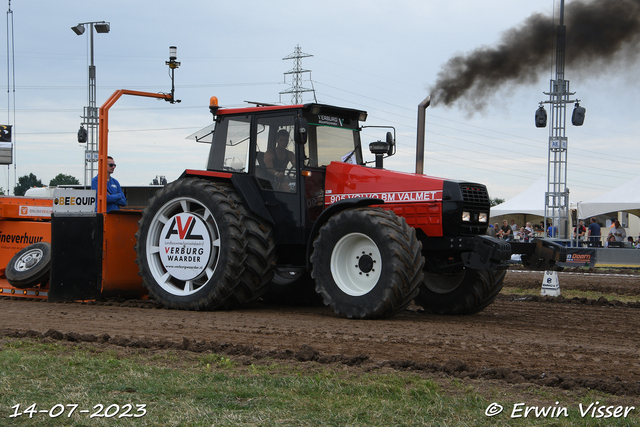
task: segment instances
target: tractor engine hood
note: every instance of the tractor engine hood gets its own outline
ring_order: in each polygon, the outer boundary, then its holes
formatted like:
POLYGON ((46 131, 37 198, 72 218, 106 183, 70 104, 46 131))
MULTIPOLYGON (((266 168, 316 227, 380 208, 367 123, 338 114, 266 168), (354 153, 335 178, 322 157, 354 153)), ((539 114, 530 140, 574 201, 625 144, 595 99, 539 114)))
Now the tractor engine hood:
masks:
POLYGON ((443 201, 443 183, 447 180, 418 174, 392 171, 337 162, 332 162, 326 167, 325 200, 325 207, 344 199, 355 198, 372 198, 384 200, 385 204, 430 203, 443 201))

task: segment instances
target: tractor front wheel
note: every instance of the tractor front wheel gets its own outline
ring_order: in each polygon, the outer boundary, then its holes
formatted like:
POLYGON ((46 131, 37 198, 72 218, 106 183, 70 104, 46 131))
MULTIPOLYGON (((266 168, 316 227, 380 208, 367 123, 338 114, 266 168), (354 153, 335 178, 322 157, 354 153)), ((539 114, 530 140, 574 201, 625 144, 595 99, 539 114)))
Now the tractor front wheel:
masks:
POLYGON ((422 270, 424 259, 421 254, 421 245, 416 237, 415 230, 407 225, 404 219, 396 216, 393 212, 377 208, 359 208, 346 210, 332 216, 327 223, 323 225, 313 245, 314 250, 311 259, 313 267, 311 275, 316 280, 316 290, 322 297, 326 305, 330 305, 336 313, 345 315, 349 318, 374 319, 391 316, 404 309, 417 294, 422 278, 422 270))
POLYGON ((463 269, 459 273, 446 275, 425 272, 423 283, 420 287, 420 291, 415 300, 416 304, 421 306, 426 310, 437 314, 458 315, 472 314, 481 311, 494 301, 501 289, 507 270, 485 270, 463 269))

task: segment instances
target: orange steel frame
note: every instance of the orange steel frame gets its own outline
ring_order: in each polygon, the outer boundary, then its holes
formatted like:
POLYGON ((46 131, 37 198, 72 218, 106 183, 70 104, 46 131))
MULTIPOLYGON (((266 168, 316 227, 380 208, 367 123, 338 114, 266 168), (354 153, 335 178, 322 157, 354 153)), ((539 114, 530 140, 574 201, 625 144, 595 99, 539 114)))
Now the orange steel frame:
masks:
POLYGON ((113 211, 107 215, 106 210, 106 199, 107 195, 106 186, 107 176, 106 171, 108 152, 108 118, 109 110, 122 95, 128 95, 161 99, 172 101, 171 94, 151 93, 122 89, 114 92, 111 96, 99 109, 99 149, 98 172, 97 201, 97 212, 103 214, 104 221, 103 232, 102 293, 120 291, 142 295, 147 294, 142 285, 142 280, 138 274, 138 268, 135 262, 136 256, 134 248, 137 229, 137 222, 141 217, 140 211, 133 210, 113 211))
POLYGON ((168 101, 172 100, 171 94, 153 93, 121 89, 114 92, 111 96, 99 109, 99 149, 98 172, 97 201, 97 213, 106 213, 106 183, 107 179, 106 172, 106 165, 108 154, 108 116, 109 110, 117 101, 123 95, 129 95, 154 98, 159 99, 164 99, 168 101))

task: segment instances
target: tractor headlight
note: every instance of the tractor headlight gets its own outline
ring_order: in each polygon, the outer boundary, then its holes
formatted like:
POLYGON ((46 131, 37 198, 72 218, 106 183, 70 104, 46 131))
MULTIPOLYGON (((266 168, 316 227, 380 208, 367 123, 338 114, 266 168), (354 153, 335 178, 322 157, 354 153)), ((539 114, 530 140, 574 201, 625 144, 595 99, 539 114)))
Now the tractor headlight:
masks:
POLYGON ((488 222, 488 217, 487 213, 480 213, 479 216, 479 222, 484 223, 488 222))
POLYGON ((468 222, 472 219, 471 218, 470 212, 463 212, 462 215, 462 221, 464 222, 468 222))

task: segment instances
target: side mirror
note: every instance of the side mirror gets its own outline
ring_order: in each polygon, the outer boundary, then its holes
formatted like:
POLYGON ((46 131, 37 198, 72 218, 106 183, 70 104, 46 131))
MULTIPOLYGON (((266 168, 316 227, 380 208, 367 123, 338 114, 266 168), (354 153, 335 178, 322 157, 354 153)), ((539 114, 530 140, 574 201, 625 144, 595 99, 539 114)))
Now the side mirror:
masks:
POLYGON ((301 145, 305 145, 307 142, 308 133, 308 129, 309 125, 307 120, 299 116, 295 121, 294 132, 294 140, 296 144, 301 145))
POLYGON ((395 152, 395 145, 396 143, 391 132, 387 132, 386 137, 386 141, 389 146, 387 154, 388 156, 392 156, 395 152))

